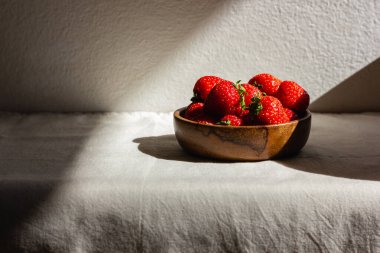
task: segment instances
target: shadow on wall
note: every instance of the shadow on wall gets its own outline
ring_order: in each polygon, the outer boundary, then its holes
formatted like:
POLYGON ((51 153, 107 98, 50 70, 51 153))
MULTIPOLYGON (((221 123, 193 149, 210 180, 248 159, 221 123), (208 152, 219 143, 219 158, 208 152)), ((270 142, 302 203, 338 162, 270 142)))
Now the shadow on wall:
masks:
MULTIPOLYGON (((158 0, 153 3, 149 1, 87 1, 75 2, 54 0, 36 3, 11 1, 1 4, 0 13, 0 84, 2 88, 0 95, 0 111, 109 111, 119 102, 120 94, 128 94, 123 99, 130 100, 145 93, 140 90, 151 80, 151 74, 173 55, 180 46, 201 26, 205 25, 213 12, 223 3, 217 0, 207 1, 197 0, 175 1, 158 0)), ((139 104, 142 99, 137 99, 139 104)))
POLYGON ((379 58, 348 78, 325 94, 320 97, 311 104, 310 109, 315 112, 351 112, 380 111, 380 100, 379 96, 380 92, 380 58, 379 58))
MULTIPOLYGON (((97 119, 91 118, 84 120, 83 115, 75 114, 59 114, 55 115, 39 114, 0 114, 0 221, 0 247, 2 252, 56 252, 42 240, 36 244, 27 240, 33 239, 38 241, 37 236, 41 234, 28 230, 29 221, 36 219, 35 215, 43 213, 45 205, 64 181, 81 152, 83 147, 97 124, 97 119), (29 244, 34 246, 39 245, 36 249, 26 248, 29 244), (32 237, 28 237, 28 233, 33 233, 32 237)), ((63 241, 68 246, 74 242, 63 241)), ((31 230, 37 230, 42 228, 35 227, 31 230)))

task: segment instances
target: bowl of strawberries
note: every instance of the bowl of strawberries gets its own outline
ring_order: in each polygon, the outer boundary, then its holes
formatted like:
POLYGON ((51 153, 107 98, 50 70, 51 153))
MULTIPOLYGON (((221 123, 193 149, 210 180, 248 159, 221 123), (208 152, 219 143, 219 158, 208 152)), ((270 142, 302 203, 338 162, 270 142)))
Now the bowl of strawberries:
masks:
POLYGON ((239 161, 255 161, 273 159, 293 155, 299 152, 307 142, 311 126, 311 114, 308 109, 310 98, 306 90, 294 81, 282 81, 269 73, 263 73, 253 76, 246 84, 239 81, 233 82, 214 76, 204 76, 198 79, 194 86, 192 101, 187 107, 180 108, 174 112, 174 128, 177 141, 184 150, 192 154, 217 159, 239 161))

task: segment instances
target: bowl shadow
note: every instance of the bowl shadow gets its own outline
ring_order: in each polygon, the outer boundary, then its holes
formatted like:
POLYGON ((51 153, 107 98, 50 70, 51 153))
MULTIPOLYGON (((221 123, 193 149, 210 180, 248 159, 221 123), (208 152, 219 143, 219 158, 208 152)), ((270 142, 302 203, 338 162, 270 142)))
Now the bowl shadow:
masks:
POLYGON ((282 158, 275 161, 287 167, 297 170, 311 173, 343 178, 363 180, 380 181, 380 167, 375 163, 380 164, 380 160, 379 157, 374 157, 369 161, 370 165, 363 166, 363 160, 353 158, 349 159, 345 159, 343 156, 334 158, 333 160, 329 158, 320 156, 313 156, 313 147, 305 147, 299 154, 298 156, 294 157, 282 158))
POLYGON ((308 143, 304 147, 297 156, 282 158, 275 161, 287 167, 306 172, 350 179, 368 180, 375 181, 380 181, 380 142, 373 141, 372 144, 367 144, 364 139, 359 140, 353 132, 351 138, 348 133, 342 134, 331 134, 333 129, 329 127, 322 129, 317 126, 317 129, 312 130, 308 143))
POLYGON ((189 153, 183 150, 178 143, 176 138, 174 134, 167 134, 169 135, 154 136, 150 136, 137 138, 133 140, 134 143, 138 143, 138 149, 143 153, 154 157, 160 159, 187 162, 215 163, 226 163, 226 161, 211 159, 204 157, 197 156, 189 153))
MULTIPOLYGON (((297 170, 310 173, 350 179, 380 181, 380 156, 376 154, 377 147, 380 149, 380 142, 378 147, 369 146, 366 149, 361 146, 353 152, 352 147, 345 145, 345 142, 338 136, 331 136, 324 138, 318 138, 311 136, 308 142, 302 150, 296 154, 289 156, 276 158, 271 161, 273 161, 287 167, 297 170)), ((174 134, 142 137, 133 140, 134 143, 138 143, 138 150, 143 153, 159 159, 197 163, 235 163, 232 161, 227 161, 207 158, 194 155, 183 150, 178 143, 174 134)), ((260 163, 260 161, 256 161, 253 163, 260 163)))

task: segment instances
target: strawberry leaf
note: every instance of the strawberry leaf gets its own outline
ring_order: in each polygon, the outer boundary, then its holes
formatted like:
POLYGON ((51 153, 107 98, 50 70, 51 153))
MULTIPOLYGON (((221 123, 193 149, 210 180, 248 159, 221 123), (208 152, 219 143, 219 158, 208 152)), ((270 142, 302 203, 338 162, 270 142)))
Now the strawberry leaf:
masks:
POLYGON ((225 120, 227 121, 220 121, 215 124, 219 125, 230 125, 231 123, 231 121, 229 120, 225 120))
POLYGON ((260 88, 258 89, 262 88, 262 85, 257 83, 255 80, 253 85, 258 88, 260 88))
POLYGON ((250 114, 254 115, 258 115, 263 108, 261 103, 260 100, 262 100, 258 97, 254 97, 250 100, 252 101, 249 106, 249 108, 250 114))
POLYGON ((241 80, 237 80, 235 84, 234 82, 233 85, 237 90, 240 98, 239 101, 240 104, 242 109, 244 110, 246 109, 245 98, 245 94, 247 93, 244 87, 240 84, 241 80))
POLYGON ((193 96, 190 100, 195 103, 196 102, 203 102, 202 98, 196 93, 194 91, 193 96))

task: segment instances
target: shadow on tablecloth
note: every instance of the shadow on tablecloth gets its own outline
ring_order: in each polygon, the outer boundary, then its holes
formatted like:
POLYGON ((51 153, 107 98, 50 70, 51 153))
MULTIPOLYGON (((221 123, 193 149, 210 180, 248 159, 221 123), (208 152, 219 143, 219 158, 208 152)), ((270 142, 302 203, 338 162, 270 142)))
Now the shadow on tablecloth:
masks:
POLYGON ((187 162, 198 162, 209 163, 222 162, 224 161, 214 160, 197 156, 190 154, 184 151, 179 145, 174 134, 170 134, 168 135, 154 136, 150 136, 137 138, 132 141, 135 143, 139 143, 138 148, 141 152, 159 159, 180 161, 187 162))
MULTIPOLYGON (((50 199, 65 180, 63 180, 71 171, 73 164, 80 154, 84 145, 97 125, 97 117, 90 118, 80 114, 30 114, 6 113, 0 115, 0 238, 0 252, 23 252, 31 250, 26 245, 33 244, 25 239, 25 225, 35 219, 37 214, 43 212, 45 203, 50 199)), ((34 252, 52 252, 49 246, 41 244, 34 252)), ((28 231, 35 235, 40 234, 39 227, 34 231, 28 231)))
POLYGON ((288 167, 298 170, 311 173, 327 175, 330 176, 347 178, 352 179, 367 180, 380 181, 380 157, 377 155, 368 154, 364 155, 360 154, 353 156, 349 155, 343 150, 340 155, 315 155, 315 147, 311 145, 303 150, 298 156, 277 160, 277 162, 288 167))
POLYGON ((380 132, 378 131, 380 123, 380 113, 364 113, 360 114, 319 114, 314 117, 309 141, 301 152, 297 156, 281 159, 276 162, 291 168, 307 172, 326 175, 330 176, 364 180, 380 181, 380 132))

